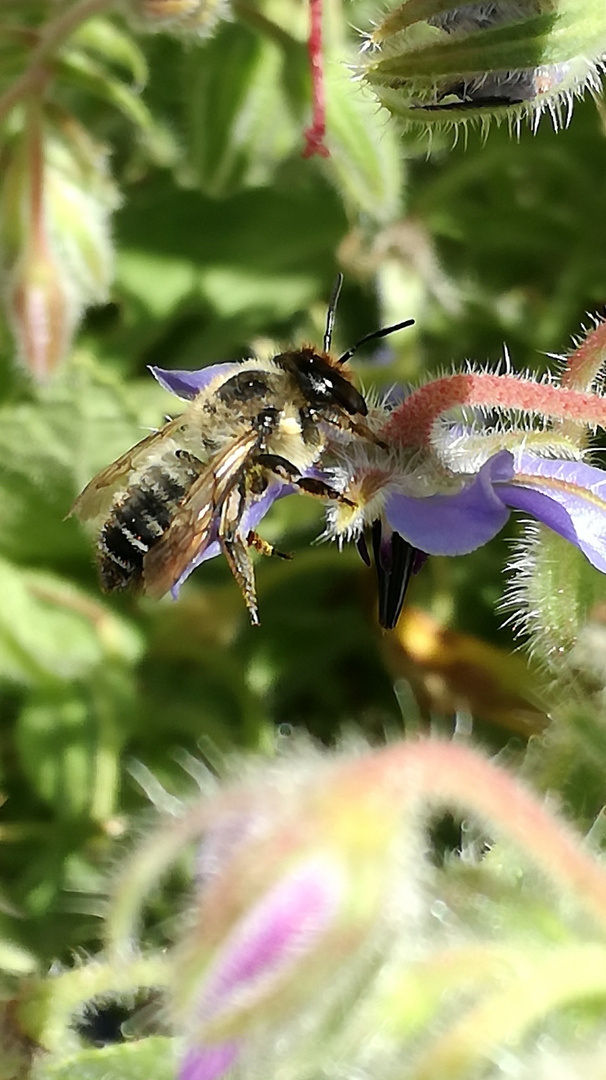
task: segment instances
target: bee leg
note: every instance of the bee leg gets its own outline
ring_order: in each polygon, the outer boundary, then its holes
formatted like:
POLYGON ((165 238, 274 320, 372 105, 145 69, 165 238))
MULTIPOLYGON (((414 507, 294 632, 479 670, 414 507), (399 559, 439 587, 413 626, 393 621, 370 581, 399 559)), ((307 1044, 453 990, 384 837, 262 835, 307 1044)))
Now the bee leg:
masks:
POLYGON ((253 626, 258 626, 260 622, 257 602, 254 570, 247 544, 238 533, 238 525, 245 496, 239 491, 232 493, 232 497, 227 498, 222 506, 218 530, 218 538, 223 552, 233 575, 242 593, 253 626))
POLYGON ((295 481, 300 475, 300 470, 294 465, 286 459, 279 455, 264 453, 257 456, 256 461, 258 465, 270 470, 281 478, 288 481, 295 481))
POLYGON ((347 504, 353 506, 354 504, 336 489, 323 481, 312 477, 303 477, 294 482, 301 492, 316 497, 347 504))
POLYGON ((260 553, 266 556, 275 556, 287 560, 292 559, 292 554, 282 552, 278 550, 271 544, 260 536, 255 531, 251 530, 248 534, 246 541, 249 547, 253 547, 260 553))
POLYGON ((297 486, 302 492, 316 497, 353 505, 349 500, 334 488, 322 480, 311 477, 301 477, 299 468, 278 455, 263 454, 257 458, 257 463, 269 468, 283 479, 287 480, 297 486))
POLYGON ((368 425, 363 421, 350 420, 348 425, 350 430, 355 434, 361 437, 382 449, 388 449, 387 443, 380 439, 378 435, 370 429, 368 425))

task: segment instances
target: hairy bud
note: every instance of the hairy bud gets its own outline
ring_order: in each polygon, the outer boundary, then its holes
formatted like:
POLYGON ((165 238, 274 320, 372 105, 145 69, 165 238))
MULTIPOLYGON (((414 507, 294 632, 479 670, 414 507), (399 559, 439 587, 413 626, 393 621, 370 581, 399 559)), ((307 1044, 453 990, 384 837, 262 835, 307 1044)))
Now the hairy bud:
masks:
POLYGON ((385 13, 367 40, 363 60, 363 75, 383 105, 411 125, 433 128, 474 121, 485 125, 490 119, 505 120, 516 129, 526 116, 535 129, 543 112, 548 111, 556 128, 569 120, 574 97, 598 87, 598 74, 606 54, 606 7, 601 0, 494 0, 461 4, 454 0, 405 0, 385 13))
POLYGON ((211 34, 219 21, 228 14, 228 0, 131 0, 131 6, 135 13, 149 30, 164 31, 181 35, 195 35, 203 37, 211 34))

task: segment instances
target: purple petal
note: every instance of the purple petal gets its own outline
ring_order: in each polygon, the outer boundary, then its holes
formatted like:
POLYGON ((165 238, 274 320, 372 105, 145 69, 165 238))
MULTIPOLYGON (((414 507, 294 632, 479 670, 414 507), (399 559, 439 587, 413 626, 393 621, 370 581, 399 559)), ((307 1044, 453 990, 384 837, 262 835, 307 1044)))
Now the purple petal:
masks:
POLYGON ((178 1073, 178 1080, 217 1080, 233 1065, 240 1051, 241 1045, 240 1041, 233 1040, 228 1042, 213 1044, 189 1050, 184 1057, 180 1065, 178 1073))
POLYGON ((539 458, 529 453, 523 453, 517 457, 515 478, 510 482, 497 484, 498 494, 508 506, 528 513, 578 547, 595 567, 606 573, 606 472, 580 461, 567 461, 539 458))
MULTIPOLYGON (((297 490, 296 486, 279 481, 273 481, 267 488, 260 498, 251 505, 242 516, 240 530, 243 535, 247 535, 251 530, 256 530, 257 526, 275 501, 297 490)), ((221 548, 216 535, 216 525, 210 535, 209 542, 201 549, 190 563, 172 589, 171 594, 175 600, 178 596, 180 588, 193 571, 204 562, 215 557, 221 553, 221 548)))
POLYGON ((237 1004, 243 994, 250 1003, 252 994, 261 996, 267 984, 271 984, 297 963, 300 958, 311 950, 333 922, 342 903, 344 887, 343 874, 339 868, 325 859, 317 858, 290 870, 271 891, 254 904, 229 937, 221 949, 213 969, 207 977, 197 1007, 197 1016, 202 1021, 215 1017, 218 1012, 237 1004))
MULTIPOLYGON (((173 599, 177 600, 182 586, 192 572, 204 562, 216 557, 221 554, 221 548, 218 540, 212 539, 204 548, 200 550, 184 571, 180 577, 170 590, 173 599)), ((216 527, 211 534, 216 536, 216 527)))
POLYGON ((466 487, 454 495, 435 495, 421 498, 395 493, 386 500, 385 513, 390 526, 414 547, 433 555, 460 555, 472 551, 488 542, 499 532, 509 517, 509 510, 494 489, 494 485, 511 479, 513 475, 513 455, 508 451, 501 451, 488 461, 466 487))
MULTIPOLYGON (((250 1002, 251 994, 262 994, 265 987, 291 967, 312 948, 334 920, 343 900, 344 880, 341 869, 324 859, 315 859, 292 869, 267 895, 255 903, 224 943, 214 967, 206 978, 195 1008, 195 1026, 201 1027, 223 1010, 238 1006, 241 994, 250 1002)), ((188 1050, 179 1069, 179 1080, 218 1080, 235 1062, 241 1050, 242 1040, 232 1040, 219 1043, 203 1043, 188 1050)))
POLYGON ((150 365, 149 370, 160 385, 171 393, 185 400, 193 400, 201 390, 206 388, 218 374, 227 374, 237 369, 239 365, 235 362, 224 363, 211 365, 201 369, 191 371, 187 370, 172 370, 164 369, 150 365))

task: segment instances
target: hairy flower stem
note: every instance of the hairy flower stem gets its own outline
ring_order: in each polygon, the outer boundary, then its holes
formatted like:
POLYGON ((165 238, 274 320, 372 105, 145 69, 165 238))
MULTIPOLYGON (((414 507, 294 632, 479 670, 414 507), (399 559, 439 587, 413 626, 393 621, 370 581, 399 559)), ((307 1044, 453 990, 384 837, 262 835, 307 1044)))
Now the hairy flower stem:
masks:
POLYGON ((516 954, 509 952, 501 956, 494 987, 489 987, 475 1006, 462 1012, 461 1018, 441 1032, 409 1075, 410 1080, 432 1080, 440 1076, 461 1080, 482 1069, 482 1064, 501 1046, 511 1047, 553 1011, 575 1005, 580 998, 594 997, 603 1000, 606 994, 605 951, 602 944, 583 943, 555 947, 551 953, 533 956, 532 949, 516 954), (513 967, 512 960, 516 966, 503 979, 503 972, 513 967))
POLYGON ((181 854, 187 845, 196 841, 212 827, 212 816, 217 810, 216 804, 206 800, 197 800, 187 811, 183 817, 166 821, 160 829, 154 830, 146 840, 140 844, 132 856, 126 863, 113 891, 113 901, 107 924, 107 942, 110 955, 115 960, 129 959, 134 953, 138 923, 148 894, 181 854))
POLYGON ((353 794, 380 790, 384 798, 392 789, 402 810, 440 806, 447 806, 476 815, 481 822, 495 828, 501 836, 511 841, 544 872, 556 887, 558 894, 572 896, 580 906, 591 912, 606 930, 606 874, 598 862, 585 853, 576 834, 549 813, 507 773, 471 750, 450 742, 420 740, 419 742, 394 745, 353 763, 344 769, 337 783, 350 787, 353 794))
MULTIPOLYGON (((47 1052, 65 1055, 69 1048, 66 1044, 74 1016, 82 1014, 83 1007, 87 1002, 133 994, 142 988, 157 989, 167 982, 167 964, 164 957, 153 955, 133 959, 129 963, 118 965, 102 962, 92 962, 52 977, 41 980, 37 989, 30 984, 27 988, 27 995, 22 1004, 17 1004, 17 1017, 22 1033, 47 1052)), ((74 1033, 74 1045, 79 1045, 74 1033)))
POLYGON ((326 131, 326 114, 323 63, 322 40, 322 0, 309 0, 311 21, 308 46, 312 84, 313 110, 312 125, 303 132, 306 144, 302 157, 310 157, 316 154, 325 157, 329 157, 329 151, 324 142, 326 131))
POLYGON ((499 375, 484 373, 468 373, 449 376, 428 383, 412 393, 392 414, 380 433, 386 441, 404 448, 426 447, 431 444, 433 430, 443 415, 453 408, 467 405, 490 409, 518 410, 527 414, 536 414, 546 418, 571 421, 577 424, 606 427, 606 400, 595 394, 558 386, 540 383, 515 375, 499 375))
POLYGON ((32 53, 30 62, 25 70, 0 97, 0 122, 27 95, 40 89, 48 81, 52 73, 46 66, 57 50, 64 42, 80 25, 93 16, 114 5, 115 0, 82 0, 63 11, 56 19, 52 19, 42 30, 38 44, 32 53))
POLYGON ((566 368, 561 379, 562 386, 579 390, 589 390, 592 384, 606 364, 606 321, 600 321, 592 331, 588 333, 581 343, 567 359, 566 368))
POLYGON ((30 221, 30 237, 29 242, 33 250, 38 249, 48 255, 48 244, 44 221, 44 154, 42 128, 39 97, 35 94, 31 94, 28 99, 28 115, 27 128, 28 150, 28 169, 30 184, 29 211, 30 221))

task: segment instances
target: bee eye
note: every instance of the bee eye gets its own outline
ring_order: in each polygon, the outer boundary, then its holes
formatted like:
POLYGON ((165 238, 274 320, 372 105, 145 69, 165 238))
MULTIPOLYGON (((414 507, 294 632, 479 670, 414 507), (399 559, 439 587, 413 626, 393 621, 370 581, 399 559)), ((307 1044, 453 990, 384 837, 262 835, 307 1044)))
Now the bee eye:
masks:
POLYGON ((236 407, 240 404, 259 398, 265 397, 270 390, 269 380, 263 374, 253 370, 246 370, 237 373, 223 383, 217 392, 217 397, 226 404, 236 407))
POLYGON ((297 376, 301 387, 311 403, 317 405, 326 404, 342 408, 351 414, 367 415, 367 407, 363 397, 349 381, 333 370, 327 362, 320 356, 300 356, 298 365, 297 376))

